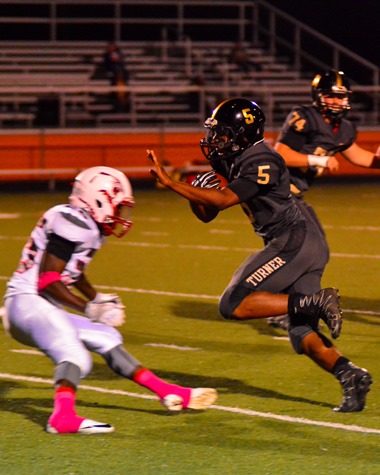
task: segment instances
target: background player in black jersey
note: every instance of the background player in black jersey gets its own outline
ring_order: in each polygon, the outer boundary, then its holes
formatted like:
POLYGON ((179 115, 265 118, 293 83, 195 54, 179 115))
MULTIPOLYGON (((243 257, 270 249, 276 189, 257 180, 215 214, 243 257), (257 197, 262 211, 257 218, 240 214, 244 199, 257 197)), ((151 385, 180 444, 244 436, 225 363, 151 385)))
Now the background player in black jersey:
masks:
POLYGON ((338 170, 339 164, 335 156, 339 152, 346 159, 355 165, 370 168, 380 168, 380 158, 370 151, 361 148, 356 142, 357 134, 355 126, 352 122, 345 118, 351 107, 350 103, 351 91, 349 81, 343 71, 329 70, 322 74, 316 75, 311 84, 312 104, 297 106, 291 110, 284 123, 279 137, 274 148, 282 155, 288 167, 291 176, 292 190, 297 194, 307 191, 316 176, 326 168, 332 171, 338 170))
POLYGON ((289 335, 292 346, 297 353, 305 354, 321 367, 334 375, 340 381, 343 391, 343 401, 334 411, 345 412, 357 412, 364 408, 366 395, 370 387, 371 377, 367 370, 359 368, 342 355, 329 339, 318 330, 318 323, 320 318, 326 323, 334 340, 339 336, 342 323, 338 292, 333 288, 321 289, 321 278, 328 259, 328 249, 320 228, 302 208, 298 207, 290 193, 289 174, 283 159, 275 150, 264 142, 265 115, 257 104, 246 99, 237 98, 223 101, 205 122, 206 136, 201 142, 201 148, 214 170, 196 178, 192 185, 172 179, 160 164, 152 150, 147 151, 155 167, 150 171, 163 185, 189 200, 193 212, 203 222, 210 222, 224 209, 240 204, 253 225, 255 232, 263 238, 265 246, 261 251, 248 257, 238 268, 220 299, 219 309, 224 318, 238 320, 261 318, 288 313, 290 317, 289 335), (228 185, 221 188, 216 172, 228 180, 228 185))
MULTIPOLYGON (((354 165, 371 168, 380 168, 380 158, 373 153, 360 147, 356 142, 357 133, 354 124, 344 117, 351 108, 350 101, 351 91, 348 77, 341 71, 329 70, 321 74, 316 75, 311 84, 312 104, 296 106, 289 113, 284 123, 279 137, 274 148, 282 155, 290 172, 291 190, 297 198, 301 199, 300 204, 306 207, 318 224, 322 228, 313 208, 302 199, 304 194, 312 184, 315 178, 325 170, 338 171, 339 163, 335 155, 339 152, 346 159, 354 165)), ((269 318, 268 323, 273 326, 286 329, 288 324, 288 317, 269 318)))

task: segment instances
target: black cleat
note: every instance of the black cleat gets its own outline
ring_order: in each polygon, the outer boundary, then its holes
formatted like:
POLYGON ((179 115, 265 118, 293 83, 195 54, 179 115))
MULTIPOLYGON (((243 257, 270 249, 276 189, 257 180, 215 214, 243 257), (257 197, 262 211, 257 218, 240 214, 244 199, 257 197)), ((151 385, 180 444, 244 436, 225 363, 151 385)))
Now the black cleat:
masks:
POLYGON ((334 408, 334 412, 341 412, 345 413, 354 412, 359 412, 364 409, 366 396, 370 389, 370 385, 372 384, 372 377, 366 369, 357 367, 357 366, 350 362, 336 374, 336 376, 342 386, 343 392, 343 398, 340 406, 334 408))
POLYGON ((299 302, 299 312, 304 312, 318 317, 322 319, 328 327, 331 335, 333 339, 338 338, 340 334, 342 325, 342 312, 339 305, 339 297, 338 290, 334 288, 325 288, 316 293, 300 297, 299 302))

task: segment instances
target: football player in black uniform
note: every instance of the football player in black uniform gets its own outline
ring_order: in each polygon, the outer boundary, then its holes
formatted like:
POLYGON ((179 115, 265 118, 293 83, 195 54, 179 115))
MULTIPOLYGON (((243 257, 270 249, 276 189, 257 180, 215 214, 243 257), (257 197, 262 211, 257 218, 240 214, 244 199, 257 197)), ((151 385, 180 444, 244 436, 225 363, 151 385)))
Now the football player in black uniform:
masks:
POLYGON ((322 74, 316 75, 311 84, 312 104, 297 106, 292 109, 284 122, 280 136, 275 144, 275 148, 283 157, 288 167, 291 176, 292 190, 297 196, 307 191, 315 178, 323 169, 338 170, 339 165, 335 155, 339 152, 346 159, 355 165, 370 168, 380 168, 380 158, 372 152, 363 149, 355 142, 357 135, 355 125, 344 117, 351 108, 350 101, 351 91, 349 81, 343 71, 330 70, 322 74))
POLYGON ((320 228, 302 208, 297 205, 290 192, 289 172, 283 159, 275 150, 264 142, 265 115, 257 104, 247 99, 236 98, 222 102, 205 122, 206 136, 201 142, 201 148, 214 170, 196 178, 192 185, 174 179, 168 175, 151 150, 146 151, 154 164, 151 174, 163 185, 189 200, 193 212, 204 223, 214 219, 220 211, 239 204, 250 219, 255 232, 263 238, 265 246, 263 250, 250 256, 238 268, 220 299, 219 310, 224 318, 238 320, 261 318, 289 313, 290 318, 289 335, 292 346, 297 353, 306 355, 325 370, 331 373, 340 381, 343 391, 342 404, 334 409, 339 412, 356 412, 364 409, 366 396, 372 381, 368 371, 356 366, 339 352, 330 339, 319 331, 318 323, 321 318, 329 328, 332 338, 337 338, 340 333, 342 321, 337 290, 333 288, 321 289, 320 282, 328 257, 328 249, 320 228), (216 172, 228 180, 228 185, 221 188, 216 172))
MULTIPOLYGON (((306 207, 318 224, 322 228, 313 208, 302 199, 304 194, 312 184, 315 178, 325 170, 337 171, 340 166, 335 156, 338 152, 346 159, 355 165, 370 168, 380 168, 380 158, 372 152, 363 149, 355 142, 357 134, 354 124, 344 117, 351 108, 350 103, 351 91, 349 81, 343 71, 329 70, 322 74, 316 75, 311 84, 312 104, 297 106, 292 109, 284 122, 281 133, 275 145, 275 149, 282 155, 290 172, 291 190, 295 196, 301 200, 299 204, 306 207)), ((287 316, 268 319, 268 323, 273 326, 286 329, 288 322, 287 316)))

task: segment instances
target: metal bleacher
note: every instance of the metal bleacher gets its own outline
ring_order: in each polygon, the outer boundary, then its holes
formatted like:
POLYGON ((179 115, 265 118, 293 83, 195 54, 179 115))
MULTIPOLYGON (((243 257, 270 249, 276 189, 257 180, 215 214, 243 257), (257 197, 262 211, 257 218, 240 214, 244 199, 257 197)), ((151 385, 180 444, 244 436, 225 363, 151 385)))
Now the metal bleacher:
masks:
POLYGON ((109 79, 100 73, 104 43, 60 42, 59 44, 21 43, 3 45, 0 55, 0 122, 4 125, 24 125, 30 127, 36 119, 41 98, 56 96, 60 109, 58 125, 93 125, 100 126, 128 123, 135 125, 154 123, 201 123, 206 112, 191 103, 191 94, 202 94, 199 87, 192 82, 192 76, 201 74, 205 84, 203 109, 213 107, 218 99, 223 97, 223 89, 228 89, 230 93, 238 95, 238 89, 250 89, 254 86, 258 86, 303 83, 300 75, 286 64, 264 54, 263 49, 246 47, 254 61, 261 64, 262 70, 243 73, 227 60, 234 42, 198 42, 191 45, 191 69, 189 73, 187 53, 171 56, 170 46, 167 57, 163 59, 161 53, 162 45, 158 44, 153 54, 151 50, 151 44, 137 44, 125 42, 120 44, 125 54, 129 78, 126 91, 129 96, 129 108, 125 111, 116 111, 109 99, 111 92, 109 79))
MULTIPOLYGON (((146 1, 112 0, 104 3, 115 7, 115 14, 105 18, 90 14, 103 2, 89 2, 93 9, 86 10, 87 17, 76 16, 59 17, 57 7, 70 4, 68 0, 53 0, 45 3, 50 13, 44 18, 38 18, 38 25, 44 22, 50 29, 47 39, 32 39, 2 40, 0 52, 0 126, 5 127, 41 127, 41 107, 49 107, 48 127, 102 127, 128 124, 135 127, 157 125, 199 125, 218 101, 227 97, 242 95, 252 98, 261 104, 266 112, 268 125, 273 127, 281 124, 290 108, 297 103, 310 101, 309 82, 316 68, 339 67, 340 57, 349 57, 367 71, 368 82, 363 86, 354 85, 365 100, 353 105, 358 123, 379 122, 379 68, 354 55, 262 1, 214 1, 215 6, 229 9, 226 17, 208 18, 202 12, 202 2, 191 0, 146 1), (95 28, 111 26, 112 34, 124 53, 129 77, 126 86, 113 87, 101 67, 106 41, 97 39, 74 39, 60 32, 59 26, 76 24, 83 28, 83 37, 92 21, 95 28), (301 48, 302 44, 292 44, 273 29, 273 18, 289 21, 294 30, 308 33, 329 46, 332 52, 330 58, 314 58, 301 48), (252 60, 260 66, 260 70, 243 72, 228 60, 236 39, 244 44, 252 60), (191 29, 200 24, 212 36, 212 29, 219 24, 223 24, 223 38, 210 39, 191 29), (128 13, 128 8, 147 3, 145 17, 128 13), (127 98, 125 107, 116 109, 112 97, 121 93, 127 98), (172 8, 173 12, 166 18, 158 18, 154 11, 161 7, 172 8), (184 6, 197 6, 198 17, 186 16, 184 6), (135 31, 133 39, 128 36, 129 27, 138 24, 142 37, 135 31), (267 24, 258 18, 263 10, 269 19, 267 24)), ((0 25, 30 22, 37 22, 34 16, 22 18, 0 18, 0 25)), ((24 5, 31 6, 34 2, 26 0, 24 5)))

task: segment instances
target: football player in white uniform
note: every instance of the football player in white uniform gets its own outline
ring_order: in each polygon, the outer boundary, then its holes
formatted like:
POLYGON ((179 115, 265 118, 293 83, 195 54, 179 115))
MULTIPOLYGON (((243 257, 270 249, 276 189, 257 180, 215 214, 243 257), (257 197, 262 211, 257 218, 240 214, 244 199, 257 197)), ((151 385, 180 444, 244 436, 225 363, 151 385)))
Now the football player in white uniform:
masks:
POLYGON ((55 386, 54 409, 48 421, 46 429, 48 433, 106 433, 115 430, 112 425, 80 417, 75 410, 75 397, 80 380, 90 373, 92 366, 90 351, 100 354, 114 372, 137 383, 155 393, 166 408, 174 412, 183 409, 205 409, 215 402, 218 393, 212 388, 188 388, 165 382, 159 378, 128 353, 123 346, 122 334, 114 328, 123 324, 125 316, 123 304, 117 295, 97 292, 86 278, 85 270, 95 253, 102 245, 106 236, 113 235, 121 237, 128 231, 132 223, 129 219, 129 212, 134 203, 130 182, 122 172, 108 167, 93 167, 83 171, 75 178, 69 204, 57 205, 48 210, 38 222, 23 250, 19 265, 8 283, 4 301, 6 310, 3 323, 10 336, 22 343, 37 348, 50 357, 55 366, 54 377, 55 386), (68 312, 68 308, 85 315, 68 312))

